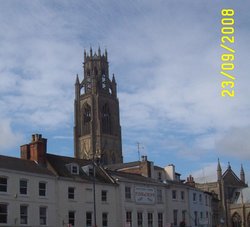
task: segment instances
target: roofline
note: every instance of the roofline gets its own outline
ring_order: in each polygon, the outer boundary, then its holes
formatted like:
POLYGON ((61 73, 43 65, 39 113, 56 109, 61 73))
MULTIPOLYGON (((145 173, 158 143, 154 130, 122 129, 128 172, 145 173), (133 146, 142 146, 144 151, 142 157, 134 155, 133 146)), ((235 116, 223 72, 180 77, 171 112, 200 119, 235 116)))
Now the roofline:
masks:
MULTIPOLYGON (((48 177, 52 179, 52 178, 56 179, 57 176, 55 175, 51 172, 51 174, 31 172, 29 171, 22 171, 6 168, 1 168, 0 166, 0 171, 6 172, 9 173, 17 173, 26 175, 35 176, 45 177, 48 178, 48 177)), ((50 171, 49 169, 48 171, 50 171)))

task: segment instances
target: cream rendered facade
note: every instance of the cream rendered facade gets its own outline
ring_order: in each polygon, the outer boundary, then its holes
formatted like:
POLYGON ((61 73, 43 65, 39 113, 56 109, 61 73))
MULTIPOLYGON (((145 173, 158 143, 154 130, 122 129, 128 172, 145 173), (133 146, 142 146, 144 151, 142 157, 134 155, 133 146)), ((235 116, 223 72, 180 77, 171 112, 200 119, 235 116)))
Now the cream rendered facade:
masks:
MULTIPOLYGON (((8 227, 19 226, 26 226, 39 227, 43 226, 50 227, 69 226, 69 212, 74 212, 74 218, 75 226, 93 226, 94 222, 93 212, 94 214, 93 193, 93 183, 89 181, 81 181, 58 177, 32 173, 0 168, 0 175, 1 179, 7 179, 7 185, 6 183, 7 192, 0 192, 0 204, 7 205, 7 223, 0 223, 0 226, 8 227), (21 213, 20 206, 27 206, 27 213, 24 214, 27 218, 26 224, 22 224, 21 219, 21 213), (27 181, 27 194, 20 194, 20 180, 24 180, 27 181), (46 208, 46 215, 44 224, 41 224, 39 210, 40 207, 46 208), (46 183, 45 196, 39 196, 39 182, 46 183), (74 188, 74 199, 69 198, 69 188, 74 188), (86 215, 87 213, 91 214, 91 225, 87 225, 86 215)), ((96 183, 96 204, 97 226, 103 226, 103 214, 107 215, 107 226, 111 227, 115 227, 119 226, 118 220, 120 220, 119 215, 119 211, 120 207, 119 202, 119 196, 118 187, 114 185, 96 183), (102 192, 105 192, 105 202, 102 196, 103 196, 102 192)), ((3 214, 1 209, 0 216, 3 214)))
POLYGON ((178 184, 178 182, 172 182, 168 191, 167 192, 167 204, 168 204, 167 208, 167 212, 169 215, 168 223, 173 225, 171 226, 179 226, 179 224, 183 221, 185 221, 186 226, 190 226, 190 222, 188 214, 188 208, 189 210, 188 201, 189 203, 188 192, 187 187, 184 185, 178 184))
POLYGON ((117 226, 126 227, 160 227, 166 226, 167 220, 168 219, 166 199, 166 187, 164 184, 151 181, 145 177, 139 176, 134 177, 135 174, 119 173, 110 174, 115 178, 118 185, 119 193, 117 198, 119 202, 119 215, 120 219, 117 226))
MULTIPOLYGON (((60 224, 59 226, 63 226, 67 227, 69 223, 69 212, 74 212, 75 218, 75 226, 83 226, 90 227, 94 226, 94 214, 93 191, 93 186, 92 182, 77 181, 66 179, 60 179, 57 183, 58 189, 57 193, 58 201, 58 220, 60 224), (68 188, 74 188, 74 199, 68 199, 68 188), (91 215, 91 225, 87 225, 87 214, 91 215)), ((107 226, 112 227, 120 226, 119 223, 119 208, 120 210, 119 201, 119 196, 118 187, 114 185, 100 184, 96 182, 96 212, 97 226, 103 226, 103 214, 107 214, 107 226), (106 193, 106 201, 102 201, 102 193, 104 190, 106 193)))
POLYGON ((28 172, 17 171, 8 169, 4 169, 0 168, 0 178, 7 178, 7 192, 0 191, 0 204, 3 204, 7 205, 7 223, 0 223, 0 226, 8 227, 19 226, 29 226, 36 227, 40 226, 40 219, 39 215, 40 211, 40 207, 44 208, 45 214, 47 216, 43 216, 46 220, 46 227, 52 227, 59 226, 59 223, 57 217, 56 182, 56 178, 54 176, 39 174, 28 172), (27 206, 27 224, 21 224, 20 206, 27 206), (20 194, 20 180, 24 180, 27 181, 27 194, 20 194), (46 187, 45 196, 39 196, 39 182, 45 183, 46 187))
MULTIPOLYGON (((43 226, 55 227, 82 226, 89 227, 94 225, 93 181, 90 172, 86 167, 91 167, 85 160, 48 154, 46 154, 46 159, 47 165, 43 166, 36 161, 0 156, 0 204, 7 205, 7 222, 0 225, 5 227, 22 226, 42 227, 43 226), (26 189, 27 193, 23 195, 20 194, 20 181, 24 179, 27 183, 26 189), (21 213, 20 206, 22 205, 27 207, 27 213, 21 213), (3 193, 4 185, 2 179, 7 179, 6 184, 7 191, 3 193), (40 207, 45 208, 46 212, 41 218, 40 207), (39 182, 46 185, 45 189, 40 187, 39 182), (44 191, 45 195, 39 196, 40 190, 44 191), (77 167, 75 173, 71 172, 75 169, 69 167, 77 167), (27 220, 25 223, 25 215, 27 220)), ((210 203, 193 203, 191 198, 194 192, 202 196, 202 201, 205 201, 206 193, 186 185, 177 179, 175 180, 163 180, 154 179, 160 169, 154 171, 152 162, 150 168, 154 173, 151 178, 143 175, 133 173, 104 169, 100 166, 97 166, 97 177, 95 182, 96 198, 96 218, 98 227, 152 227, 179 226, 182 221, 185 221, 186 226, 194 226, 192 214, 196 211, 203 211, 204 215, 211 210, 210 203)), ((0 219, 4 215, 1 210, 0 219)))

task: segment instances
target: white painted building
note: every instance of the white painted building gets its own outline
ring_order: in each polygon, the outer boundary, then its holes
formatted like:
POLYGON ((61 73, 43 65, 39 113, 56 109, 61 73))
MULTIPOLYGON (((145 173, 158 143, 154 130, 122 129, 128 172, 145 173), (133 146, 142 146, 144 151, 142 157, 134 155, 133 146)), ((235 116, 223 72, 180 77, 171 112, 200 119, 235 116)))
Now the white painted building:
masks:
POLYGON ((207 214, 210 218, 211 213, 210 202, 205 202, 210 200, 210 195, 183 183, 180 179, 180 174, 176 173, 174 165, 170 165, 165 168, 155 166, 144 157, 144 160, 131 163, 123 163, 105 167, 94 165, 92 161, 62 156, 47 154, 46 147, 46 140, 39 135, 34 135, 31 143, 21 146, 21 159, 4 156, 0 156, 0 227, 26 226, 39 227, 45 226, 50 227, 61 227, 81 226, 90 227, 95 225, 99 227, 154 227, 179 226, 183 220, 187 227, 205 223, 207 214), (195 192, 197 201, 191 201, 195 192))
POLYGON ((120 207, 119 211, 120 215, 120 222, 118 226, 131 227, 161 227, 166 226, 167 220, 166 203, 165 205, 166 197, 166 185, 158 182, 153 179, 141 176, 141 175, 122 172, 116 172, 108 171, 111 176, 115 179, 119 187, 119 194, 120 202, 119 200, 120 207))
POLYGON ((94 170, 91 162, 79 159, 48 154, 47 156, 47 160, 57 177, 57 197, 58 215, 57 215, 60 226, 67 226, 70 224, 73 226, 84 226, 89 227, 94 226, 94 214, 96 213, 96 225, 104 227, 112 227, 119 226, 118 220, 120 206, 119 205, 118 186, 112 178, 100 167, 96 166, 95 169, 96 174, 95 181, 96 212, 94 213, 94 204, 93 179, 94 170))
POLYGON ((188 212, 191 226, 208 227, 212 226, 212 214, 211 203, 212 197, 211 193, 205 192, 199 189, 194 187, 195 184, 192 176, 187 177, 187 185, 190 185, 189 189, 188 187, 189 207, 188 212))
POLYGON ((32 161, 23 160, 16 158, 0 156, 0 226, 8 227, 11 226, 30 226, 34 227, 39 226, 57 226, 56 211, 56 177, 51 172, 46 169, 41 167, 36 163, 32 161))

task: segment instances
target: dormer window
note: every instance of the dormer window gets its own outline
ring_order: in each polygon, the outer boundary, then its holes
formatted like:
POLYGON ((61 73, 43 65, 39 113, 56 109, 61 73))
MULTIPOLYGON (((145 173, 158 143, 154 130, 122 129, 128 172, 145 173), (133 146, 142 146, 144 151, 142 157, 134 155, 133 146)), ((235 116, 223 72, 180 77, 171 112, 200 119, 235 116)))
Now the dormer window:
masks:
POLYGON ((69 170, 71 174, 78 175, 79 173, 79 166, 75 163, 69 163, 71 164, 67 164, 66 166, 68 170, 69 170))
POLYGON ((79 170, 78 171, 78 166, 74 165, 72 165, 71 172, 73 174, 78 174, 79 170))
POLYGON ((92 165, 89 169, 89 176, 93 176, 94 175, 94 171, 92 165))
POLYGON ((93 165, 85 165, 87 166, 83 166, 82 169, 88 176, 93 176, 94 173, 93 169, 93 165))

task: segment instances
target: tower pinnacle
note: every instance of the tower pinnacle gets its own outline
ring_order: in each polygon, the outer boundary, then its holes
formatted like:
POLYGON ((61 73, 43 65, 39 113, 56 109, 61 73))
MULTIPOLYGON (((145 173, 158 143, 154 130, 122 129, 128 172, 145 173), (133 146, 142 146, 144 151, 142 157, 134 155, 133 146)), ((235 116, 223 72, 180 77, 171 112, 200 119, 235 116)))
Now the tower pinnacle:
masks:
POLYGON ((222 177, 222 171, 219 158, 218 157, 217 171, 217 181, 220 181, 222 177))
POLYGON ((242 163, 241 165, 240 176, 241 181, 245 183, 245 175, 242 163))

